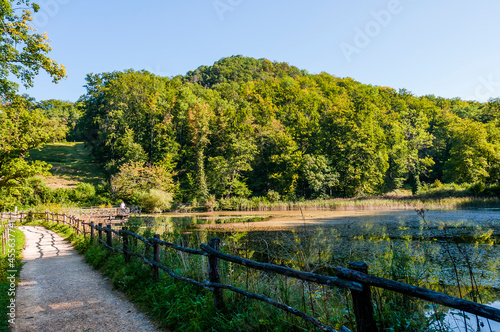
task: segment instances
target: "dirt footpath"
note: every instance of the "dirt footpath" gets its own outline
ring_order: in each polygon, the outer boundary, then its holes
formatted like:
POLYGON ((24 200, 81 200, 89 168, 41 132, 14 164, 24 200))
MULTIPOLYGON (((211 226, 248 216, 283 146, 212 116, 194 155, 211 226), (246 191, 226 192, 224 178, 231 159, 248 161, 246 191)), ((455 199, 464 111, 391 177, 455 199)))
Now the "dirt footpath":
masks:
POLYGON ((28 226, 20 227, 26 237, 26 246, 23 253, 23 260, 25 264, 21 271, 21 278, 16 296, 16 317, 13 331, 82 331, 159 331, 148 319, 144 314, 138 312, 130 302, 120 293, 112 289, 111 283, 103 278, 101 274, 94 270, 84 262, 83 256, 79 255, 62 237, 42 227, 28 226))

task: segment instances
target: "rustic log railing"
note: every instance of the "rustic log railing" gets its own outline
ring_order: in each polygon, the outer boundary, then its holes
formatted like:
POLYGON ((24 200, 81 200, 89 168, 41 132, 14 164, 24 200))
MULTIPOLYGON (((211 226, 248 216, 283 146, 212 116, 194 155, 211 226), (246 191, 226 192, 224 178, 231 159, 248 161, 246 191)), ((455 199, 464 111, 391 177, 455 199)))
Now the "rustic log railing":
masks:
MULTIPOLYGON (((39 219, 61 223, 71 226, 77 233, 89 236, 91 241, 96 241, 113 251, 123 253, 125 262, 129 263, 132 257, 136 257, 152 267, 153 277, 157 281, 161 269, 174 278, 212 291, 214 296, 214 306, 219 309, 224 307, 222 291, 224 289, 267 303, 301 318, 323 331, 337 331, 313 317, 294 308, 258 294, 254 294, 238 288, 234 286, 221 283, 219 265, 219 259, 254 269, 278 274, 297 279, 310 282, 349 289, 351 291, 357 331, 378 331, 373 314, 373 307, 371 299, 371 287, 377 287, 407 295, 463 311, 495 321, 500 322, 500 310, 489 306, 466 300, 423 288, 387 279, 374 276, 368 274, 366 263, 351 263, 349 268, 339 267, 335 268, 336 277, 295 270, 272 264, 261 263, 240 257, 222 253, 219 249, 219 238, 210 238, 209 245, 201 244, 199 250, 180 246, 163 240, 157 235, 147 239, 124 228, 117 230, 112 229, 111 225, 103 227, 102 222, 98 225, 64 214, 46 213, 20 213, 14 218, 33 220, 37 215, 39 219), (160 247, 170 248, 190 254, 208 257, 209 279, 202 282, 178 275, 160 262, 160 247), (144 254, 130 251, 130 238, 144 243, 145 247, 144 254), (113 237, 121 239, 122 246, 118 248, 113 246, 113 237), (149 248, 154 248, 151 256, 149 248), (95 230, 99 233, 96 239, 95 230), (107 236, 103 240, 103 232, 107 236)), ((348 328, 342 327, 339 331, 348 332, 348 328)), ((0 214, 0 222, 6 213, 0 214)))
POLYGON ((26 213, 22 212, 4 212, 0 214, 0 231, 1 245, 2 249, 1 253, 4 257, 8 251, 10 231, 17 220, 21 220, 26 217, 26 213))
POLYGON ((0 234, 1 238, 2 254, 4 256, 6 255, 6 251, 8 239, 7 236, 8 236, 9 220, 12 220, 8 217, 8 213, 4 218, 4 214, 0 214, 0 234))

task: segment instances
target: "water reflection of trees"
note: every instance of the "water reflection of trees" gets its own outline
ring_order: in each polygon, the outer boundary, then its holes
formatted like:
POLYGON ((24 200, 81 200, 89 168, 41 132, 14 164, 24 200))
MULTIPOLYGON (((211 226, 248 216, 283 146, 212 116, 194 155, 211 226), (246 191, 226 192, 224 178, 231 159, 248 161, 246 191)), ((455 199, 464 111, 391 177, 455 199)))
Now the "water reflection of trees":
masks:
MULTIPOLYGON (((452 223, 436 222, 431 224, 423 219, 418 224, 402 222, 391 227, 381 225, 374 223, 340 225, 334 228, 306 228, 285 232, 272 232, 248 233, 246 240, 258 259, 299 269, 331 274, 332 268, 338 265, 345 266, 352 261, 360 261, 368 263, 371 274, 435 290, 459 297, 482 303, 490 303, 500 299, 499 282, 499 272, 500 260, 499 239, 492 228, 459 222, 452 223)), ((435 325, 445 328, 444 313, 445 309, 426 304, 421 301, 401 296, 378 289, 375 297, 379 304, 376 308, 383 319, 390 326, 402 321, 400 317, 394 317, 396 311, 412 312, 433 309, 435 325)), ((417 318, 409 321, 418 322, 417 318)))
MULTIPOLYGON (((498 226, 485 224, 477 225, 463 221, 449 222, 429 222, 422 218, 417 221, 404 220, 387 225, 374 222, 338 224, 333 227, 303 227, 287 231, 249 232, 228 231, 224 232, 196 231, 192 227, 194 220, 171 219, 164 223, 156 230, 172 241, 190 247, 198 247, 200 243, 208 243, 209 238, 215 236, 223 239, 223 250, 229 253, 259 261, 282 265, 297 269, 332 275, 334 266, 345 266, 352 261, 367 262, 371 274, 427 288, 483 303, 490 303, 500 298, 500 293, 498 289, 500 260, 498 226)), ((446 310, 415 299, 383 290, 375 290, 374 297, 379 323, 384 326, 393 327, 399 324, 411 324, 394 329, 402 331, 418 330, 418 326, 428 326, 433 321, 436 330, 448 330, 443 316, 446 310)), ((264 285, 277 284, 276 288, 264 290, 270 295, 274 292, 291 297, 285 290, 291 283, 287 278, 267 276, 228 264, 223 272, 229 280, 248 286, 250 280, 260 279, 264 285)), ((329 289, 310 288, 306 290, 304 285, 295 285, 318 303, 311 308, 318 310, 326 298, 334 298, 340 303, 348 303, 345 292, 329 289)), ((331 310, 341 310, 339 306, 323 310, 321 314, 334 320, 331 310)), ((338 321, 345 322, 349 315, 338 321)))
POLYGON ((494 227, 480 226, 463 221, 451 222, 429 222, 424 219, 399 221, 397 224, 385 225, 375 222, 339 224, 334 227, 306 227, 283 231, 251 232, 215 232, 194 230, 192 226, 205 221, 193 216, 189 217, 165 218, 154 227, 158 233, 178 234, 178 239, 187 245, 198 245, 201 239, 206 240, 215 235, 222 238, 226 246, 235 252, 243 253, 246 257, 260 261, 268 262, 305 270, 327 273, 334 267, 338 265, 346 266, 350 261, 363 261, 369 265, 370 273, 420 286, 431 287, 435 289, 457 284, 457 278, 462 286, 497 287, 499 278, 500 251, 498 230, 494 227))

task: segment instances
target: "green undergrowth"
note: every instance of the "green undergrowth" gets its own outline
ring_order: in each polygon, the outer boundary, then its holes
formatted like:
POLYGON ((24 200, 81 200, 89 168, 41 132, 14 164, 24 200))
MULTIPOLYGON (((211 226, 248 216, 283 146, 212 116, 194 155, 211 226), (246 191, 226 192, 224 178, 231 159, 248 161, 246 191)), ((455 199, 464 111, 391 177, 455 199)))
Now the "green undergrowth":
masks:
MULTIPOLYGON (((251 308, 252 301, 238 299, 229 303, 224 310, 219 312, 215 310, 211 292, 181 281, 177 281, 164 273, 156 283, 153 279, 151 269, 140 260, 133 259, 129 264, 125 264, 123 255, 110 253, 108 249, 76 234, 70 226, 43 221, 33 221, 25 224, 42 226, 57 233, 73 244, 84 255, 87 262, 111 280, 115 288, 126 294, 130 300, 136 304, 152 318, 160 327, 174 331, 307 331, 307 327, 301 328, 284 320, 277 310, 264 310, 259 307, 251 308)), ((152 234, 142 234, 147 236, 152 234)))
MULTIPOLYGON (((19 276, 22 265, 21 261, 22 249, 24 247, 25 239, 23 232, 17 229, 13 229, 11 232, 11 237, 12 241, 7 242, 6 250, 6 254, 3 255, 2 245, 0 240, 0 331, 10 331, 9 323, 9 319, 14 318, 9 316, 10 312, 11 300, 15 298, 16 287, 12 287, 11 276, 15 275, 15 285, 19 280, 19 276)), ((3 230, 3 226, 0 230, 0 234, 3 230)))
POLYGON ((160 327, 174 331, 307 331, 311 328, 306 325, 294 323, 287 319, 284 314, 273 308, 266 307, 255 301, 229 295, 226 292, 224 310, 220 311, 215 310, 212 293, 202 288, 175 279, 166 274, 162 273, 159 280, 155 282, 152 277, 151 268, 136 259, 126 265, 122 255, 109 255, 109 251, 101 246, 91 246, 85 253, 86 261, 112 280, 115 287, 126 294, 129 298, 154 319, 160 327))
MULTIPOLYGON (((174 279, 162 271, 159 281, 153 282, 151 268, 133 257, 131 262, 126 265, 122 254, 110 254, 108 250, 101 246, 90 246, 85 254, 88 263, 100 270, 113 281, 114 286, 125 293, 157 322, 161 327, 177 331, 320 331, 313 326, 294 316, 259 301, 247 298, 229 291, 223 293, 225 308, 220 311, 215 310, 211 292, 174 279)), ((348 290, 305 282, 292 278, 246 268, 247 267, 220 260, 221 282, 253 293, 262 295, 293 307, 310 315, 335 329, 345 326, 355 332, 356 327, 350 294, 348 290)), ((379 325, 389 331, 435 331, 431 326, 432 320, 425 316, 424 306, 421 301, 393 293, 380 291, 374 294, 375 315, 379 325)), ((176 274, 202 282, 209 279, 206 257, 186 254, 170 249, 160 251, 160 260, 176 274)), ((180 233, 163 233, 162 239, 190 248, 199 248, 200 244, 208 242, 208 237, 200 235, 188 238, 180 233)), ((245 257, 252 252, 243 253, 240 245, 229 239, 220 247, 223 252, 245 257)), ((397 269, 408 269, 408 257, 396 257, 394 263, 397 269)), ((146 250, 140 241, 136 245, 133 240, 129 244, 131 251, 143 254, 146 250)), ((281 265, 312 272, 317 271, 317 266, 313 267, 290 265, 282 261, 281 265)), ((297 246, 297 254, 306 262, 310 260, 304 248, 297 246)), ((147 238, 153 235, 152 230, 147 229, 141 234, 147 238)), ((119 247, 121 242, 115 242, 114 246, 119 247)), ((395 279, 401 279, 398 272, 395 279)))
MULTIPOLYGON (((315 327, 296 317, 260 301, 250 299, 226 290, 223 292, 224 310, 215 310, 211 291, 175 279, 161 270, 159 281, 154 281, 151 267, 136 257, 132 257, 130 262, 126 264, 123 254, 113 252, 97 243, 76 235, 70 227, 43 222, 34 222, 59 233, 72 242, 84 255, 87 262, 111 280, 115 288, 123 292, 162 328, 175 331, 317 331, 315 327)), ((259 271, 221 260, 220 265, 221 282, 257 294, 265 296, 309 314, 335 329, 345 326, 355 332, 356 327, 349 290, 303 282, 292 278, 259 271)), ((378 290, 373 292, 375 317, 380 327, 386 331, 448 331, 447 327, 436 329, 432 324, 438 319, 442 320, 445 314, 436 312, 436 318, 425 315, 427 305, 421 301, 386 291, 378 290)), ((208 279, 207 257, 187 254, 170 249, 161 249, 159 260, 176 274, 202 282, 208 279)), ((412 281, 415 273, 414 263, 411 256, 397 253, 395 249, 381 276, 397 280, 412 281)), ((329 274, 326 268, 313 263, 315 251, 298 242, 288 255, 298 258, 301 264, 282 261, 277 264, 301 270, 329 274)), ((199 233, 188 236, 175 232, 161 234, 162 239, 185 247, 198 248, 201 243, 208 243, 209 235, 199 233)), ((252 252, 242 248, 238 238, 224 240, 220 250, 227 253, 252 259, 252 252)), ((145 247, 142 242, 129 238, 129 250, 151 258, 152 250, 145 247)), ((153 237, 153 229, 135 228, 129 225, 131 231, 140 232, 144 238, 153 237)), ((121 239, 115 237, 113 247, 122 247, 121 239)))
MULTIPOLYGON (((28 224, 43 226, 54 231, 73 243, 80 252, 84 254, 86 261, 113 282, 114 287, 126 294, 130 300, 136 304, 144 311, 162 328, 174 331, 308 331, 315 329, 301 320, 269 305, 226 291, 224 295, 225 308, 218 312, 214 306, 212 293, 202 288, 177 280, 162 272, 158 281, 153 281, 151 267, 133 257, 131 262, 126 265, 122 254, 112 253, 103 246, 85 239, 80 235, 76 235, 71 227, 43 221, 35 221, 28 224)), ((249 286, 256 293, 270 293, 281 292, 292 284, 284 276, 273 279, 277 286, 271 286, 269 276, 259 273, 252 275, 246 274, 246 268, 222 263, 223 282, 233 283, 240 287, 249 286)), ((181 254, 173 251, 162 251, 162 262, 177 274, 200 281, 208 280, 206 257, 181 254)), ((135 246, 131 244, 133 252, 145 253, 141 241, 135 246)), ((330 317, 327 322, 333 326, 346 320, 330 317)), ((153 235, 148 228, 142 235, 147 238, 153 235)), ((289 291, 285 291, 289 301, 293 296, 289 291)), ((121 243, 117 242, 113 246, 120 247, 121 243)))

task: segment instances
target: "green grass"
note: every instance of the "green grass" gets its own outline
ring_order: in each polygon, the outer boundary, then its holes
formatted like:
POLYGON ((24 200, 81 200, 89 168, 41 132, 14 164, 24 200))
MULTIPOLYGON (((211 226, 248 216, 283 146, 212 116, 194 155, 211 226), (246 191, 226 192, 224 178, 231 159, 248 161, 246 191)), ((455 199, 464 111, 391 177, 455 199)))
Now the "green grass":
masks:
MULTIPOLYGON (((16 278, 16 285, 19 279, 19 274, 22 266, 21 261, 21 255, 25 240, 24 235, 20 230, 14 229, 10 231, 13 236, 15 242, 9 242, 15 244, 13 255, 9 255, 9 250, 11 247, 7 246, 6 250, 6 254, 4 257, 0 247, 0 331, 10 331, 9 324, 9 318, 8 314, 11 310, 7 307, 11 304, 11 298, 14 298, 15 292, 11 287, 11 281, 7 278, 12 275, 9 271, 16 271, 14 274, 16 278)), ((3 227, 1 231, 3 231, 3 227)))
MULTIPOLYGON (((175 331, 310 331, 317 330, 294 316, 285 313, 266 304, 226 291, 224 293, 225 308, 220 311, 215 310, 211 292, 172 278, 165 273, 161 273, 160 278, 157 282, 153 281, 151 268, 135 257, 127 265, 121 253, 112 253, 104 247, 76 235, 71 227, 37 221, 30 224, 42 225, 55 231, 74 243, 85 256, 87 262, 111 280, 116 288, 124 293, 163 328, 175 331)), ((221 272, 222 282, 286 303, 317 318, 336 329, 343 325, 355 331, 355 324, 348 290, 305 283, 287 277, 265 273, 227 262, 221 261, 221 272)), ((378 323, 389 331, 435 331, 430 325, 432 319, 424 315, 424 302, 382 291, 377 291, 373 294, 378 323)), ((161 250, 161 261, 177 274, 200 281, 208 279, 206 257, 181 253, 174 250, 161 250)), ((395 255, 391 263, 393 270, 406 276, 413 270, 413 262, 410 255, 395 255)), ((186 244, 180 233, 163 233, 162 239, 194 248, 199 248, 199 244, 208 240, 201 235, 186 244)), ((241 245, 236 239, 228 239, 221 249, 225 252, 238 255, 241 245)), ((307 262, 313 257, 302 244, 296 243, 297 247, 290 253, 303 252, 303 262, 307 262)), ((136 245, 132 239, 129 243, 129 249, 142 255, 146 248, 140 240, 136 245)), ((141 233, 146 238, 151 237, 153 232, 150 228, 141 233)), ((122 245, 120 239, 114 238, 114 248, 122 245)), ((311 270, 306 267, 300 270, 316 271, 316 266, 311 270)), ((447 327, 438 331, 448 331, 447 327)), ((288 265, 283 260, 280 264, 288 265)), ((289 241, 296 242, 293 237, 289 241)))
POLYGON ((92 160, 89 151, 85 149, 83 142, 66 142, 62 143, 48 144, 39 150, 30 150, 30 160, 37 160, 44 161, 52 165, 51 173, 53 177, 45 177, 44 182, 50 187, 73 187, 82 182, 96 184, 105 178, 105 176, 100 165, 92 160))

